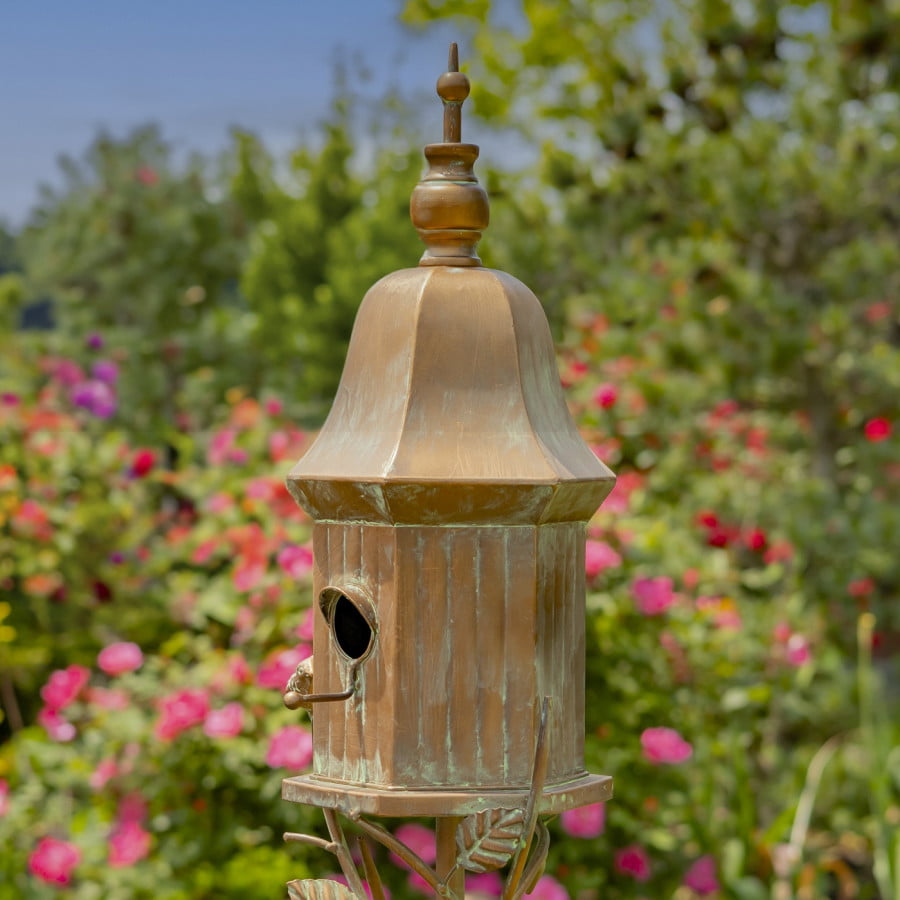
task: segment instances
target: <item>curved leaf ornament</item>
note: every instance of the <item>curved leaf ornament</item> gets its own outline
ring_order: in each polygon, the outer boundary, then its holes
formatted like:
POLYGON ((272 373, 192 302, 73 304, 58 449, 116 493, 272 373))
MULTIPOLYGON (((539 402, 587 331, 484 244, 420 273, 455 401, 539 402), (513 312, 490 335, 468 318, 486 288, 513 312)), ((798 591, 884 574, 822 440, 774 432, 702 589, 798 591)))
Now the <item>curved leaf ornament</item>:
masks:
POLYGON ((303 879, 287 882, 289 900, 358 900, 353 892, 346 886, 336 881, 328 879, 303 879))
POLYGON ((524 810, 490 809, 467 817, 459 824, 456 837, 458 850, 457 865, 476 874, 499 869, 511 860, 517 849, 524 832, 525 822, 524 810))

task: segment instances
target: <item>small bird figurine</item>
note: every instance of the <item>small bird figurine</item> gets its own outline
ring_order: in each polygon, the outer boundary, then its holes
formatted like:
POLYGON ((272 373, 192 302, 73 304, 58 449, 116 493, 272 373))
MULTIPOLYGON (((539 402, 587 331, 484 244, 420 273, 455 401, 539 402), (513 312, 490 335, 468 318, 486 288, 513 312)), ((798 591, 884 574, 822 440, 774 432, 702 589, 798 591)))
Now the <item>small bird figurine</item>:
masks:
POLYGON ((294 673, 290 678, 285 688, 283 699, 285 706, 293 710, 300 708, 312 710, 312 703, 304 701, 304 696, 311 694, 313 681, 313 658, 307 658, 298 664, 294 673))

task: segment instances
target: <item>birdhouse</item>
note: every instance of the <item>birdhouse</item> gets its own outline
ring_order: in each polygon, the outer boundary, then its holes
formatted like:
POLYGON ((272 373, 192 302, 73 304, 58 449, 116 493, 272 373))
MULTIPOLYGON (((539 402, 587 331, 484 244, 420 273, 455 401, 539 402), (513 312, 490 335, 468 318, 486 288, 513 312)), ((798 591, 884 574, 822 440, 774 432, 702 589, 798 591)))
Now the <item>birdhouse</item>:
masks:
MULTIPOLYGON (((546 316, 533 292, 511 275, 483 267, 475 249, 489 218, 488 198, 472 171, 479 147, 461 142, 461 107, 470 87, 457 64, 453 45, 450 68, 436 84, 444 106, 444 142, 426 146, 427 174, 411 195, 411 218, 426 247, 418 266, 388 274, 370 289, 360 305, 335 403, 315 442, 287 476, 290 492, 313 519, 315 621, 312 666, 299 671, 288 686, 286 704, 311 710, 314 750, 312 773, 283 781, 284 798, 352 816, 432 816, 455 827, 490 828, 519 813, 518 851, 540 816, 609 798, 612 779, 584 771, 585 524, 611 489, 615 478, 581 439, 565 403, 546 316)), ((457 859, 437 892, 447 894, 466 865, 457 859)), ((379 839, 382 830, 373 825, 363 830, 379 839)))

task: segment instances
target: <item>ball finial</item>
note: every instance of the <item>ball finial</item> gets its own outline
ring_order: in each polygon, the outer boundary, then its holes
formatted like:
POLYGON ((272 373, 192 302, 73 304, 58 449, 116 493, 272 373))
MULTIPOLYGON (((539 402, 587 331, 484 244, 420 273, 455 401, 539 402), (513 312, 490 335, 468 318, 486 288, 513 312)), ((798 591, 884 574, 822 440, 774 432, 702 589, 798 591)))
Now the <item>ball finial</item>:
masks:
POLYGON ((470 84, 468 78, 459 71, 458 52, 458 45, 454 42, 450 46, 448 65, 448 71, 439 77, 436 88, 438 94, 444 105, 443 142, 448 143, 457 143, 461 141, 461 108, 470 91, 470 84))

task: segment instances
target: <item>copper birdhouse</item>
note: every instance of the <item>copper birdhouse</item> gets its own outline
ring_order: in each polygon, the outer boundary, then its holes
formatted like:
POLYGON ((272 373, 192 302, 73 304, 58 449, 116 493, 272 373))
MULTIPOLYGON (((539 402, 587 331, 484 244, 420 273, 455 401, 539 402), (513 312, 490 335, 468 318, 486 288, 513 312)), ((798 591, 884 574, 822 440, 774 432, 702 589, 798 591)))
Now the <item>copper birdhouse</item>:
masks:
POLYGON ((456 64, 454 45, 449 72, 437 81, 444 108, 444 141, 424 148, 430 169, 411 197, 411 218, 427 248, 418 266, 388 274, 368 291, 359 309, 335 403, 317 439, 288 476, 288 489, 314 520, 315 631, 312 666, 291 680, 285 702, 311 709, 314 745, 313 773, 284 780, 284 798, 325 808, 335 845, 344 841, 334 811, 350 816, 371 836, 388 843, 385 831, 362 816, 437 816, 440 855, 433 885, 439 895, 459 894, 463 870, 484 871, 465 854, 465 830, 518 821, 514 851, 495 860, 524 876, 525 858, 540 816, 609 798, 612 779, 584 771, 585 525, 613 486, 614 477, 585 444, 566 409, 546 315, 534 294, 513 276, 483 267, 475 249, 489 218, 488 198, 472 173, 479 147, 461 142, 460 111, 470 86, 456 64))

